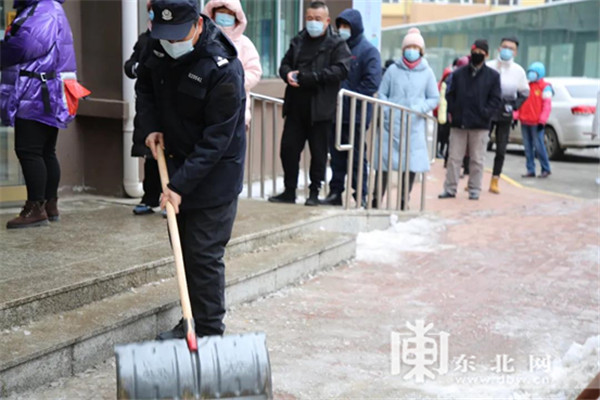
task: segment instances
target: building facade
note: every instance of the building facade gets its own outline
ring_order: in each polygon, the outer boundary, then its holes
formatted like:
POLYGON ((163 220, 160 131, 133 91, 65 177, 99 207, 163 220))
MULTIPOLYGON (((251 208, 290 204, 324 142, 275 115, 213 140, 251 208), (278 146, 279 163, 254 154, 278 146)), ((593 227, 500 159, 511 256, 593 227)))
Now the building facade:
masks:
POLYGON ((384 28, 382 34, 382 59, 399 58, 402 52, 398 45, 410 27, 417 26, 425 39, 427 58, 437 76, 441 76, 443 68, 451 64, 454 58, 469 54, 471 45, 476 38, 486 38, 490 45, 490 57, 497 57, 497 49, 503 37, 516 36, 520 41, 519 51, 515 61, 525 67, 535 61, 544 62, 548 76, 582 76, 600 78, 600 0, 573 0, 552 3, 534 7, 515 7, 510 10, 465 17, 447 21, 407 25, 384 28))
MULTIPOLYGON (((59 133, 57 153, 61 164, 62 176, 58 196, 81 192, 120 197, 128 194, 123 185, 131 162, 127 157, 131 141, 124 132, 131 131, 132 101, 126 97, 133 84, 124 79, 122 67, 125 58, 131 53, 136 34, 146 30, 147 23, 146 0, 65 0, 64 7, 72 28, 80 82, 92 91, 92 95, 81 102, 77 118, 67 129, 59 133), (136 29, 131 36, 132 25, 136 29)), ((291 39, 303 26, 304 11, 310 1, 304 0, 241 0, 248 19, 246 34, 254 43, 259 51, 264 72, 263 79, 255 91, 264 94, 279 97, 283 97, 284 83, 277 76, 278 67, 291 39)), ((27 197, 18 161, 14 152, 14 130, 9 127, 0 127, 0 206, 20 204, 27 197)), ((4 37, 4 31, 14 12, 12 8, 13 0, 0 0, 0 37, 4 37)), ((352 6, 352 0, 327 0, 332 20, 344 9, 352 6)), ((136 158, 134 174, 139 177, 139 162, 136 158)))

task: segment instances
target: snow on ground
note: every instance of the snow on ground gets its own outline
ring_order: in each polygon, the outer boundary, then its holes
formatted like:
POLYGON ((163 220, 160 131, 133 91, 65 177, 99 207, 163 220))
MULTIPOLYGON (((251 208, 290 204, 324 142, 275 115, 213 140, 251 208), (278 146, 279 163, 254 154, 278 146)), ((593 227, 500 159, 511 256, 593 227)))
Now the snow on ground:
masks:
POLYGON ((357 245, 356 260, 377 263, 395 263, 403 252, 431 252, 439 248, 440 235, 446 230, 446 226, 449 222, 445 222, 437 218, 424 216, 412 219, 406 222, 399 223, 396 215, 391 215, 391 227, 385 231, 377 230, 369 232, 360 232, 357 238, 357 245))

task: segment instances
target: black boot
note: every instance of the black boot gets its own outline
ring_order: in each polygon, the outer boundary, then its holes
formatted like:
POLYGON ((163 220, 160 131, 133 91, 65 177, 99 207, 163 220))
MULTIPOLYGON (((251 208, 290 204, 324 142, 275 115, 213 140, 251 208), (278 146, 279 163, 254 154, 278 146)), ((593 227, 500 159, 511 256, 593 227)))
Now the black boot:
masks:
POLYGON ((162 332, 157 335, 155 339, 161 341, 165 340, 178 339, 182 339, 186 337, 186 334, 184 326, 184 322, 183 317, 175 327, 168 331, 162 332))
POLYGON ((341 206, 342 204, 342 197, 341 193, 334 192, 330 192, 330 193, 324 200, 320 200, 320 204, 324 205, 341 206))
POLYGON ((289 203, 294 204, 296 199, 295 189, 288 189, 286 188, 281 194, 274 196, 269 197, 268 200, 269 202, 278 203, 289 203))
POLYGON ((315 206, 319 205, 318 192, 317 190, 313 190, 311 188, 310 192, 309 197, 306 201, 305 204, 307 206, 315 206))

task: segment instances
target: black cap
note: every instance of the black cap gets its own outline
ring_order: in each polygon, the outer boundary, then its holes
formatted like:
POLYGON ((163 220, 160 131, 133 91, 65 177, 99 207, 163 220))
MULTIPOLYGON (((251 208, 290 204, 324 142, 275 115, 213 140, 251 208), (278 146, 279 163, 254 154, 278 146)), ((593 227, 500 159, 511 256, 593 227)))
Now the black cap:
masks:
POLYGON ((199 18, 199 12, 197 0, 152 0, 152 12, 153 14, 151 36, 156 39, 173 40, 181 40, 187 36, 192 26, 199 18))
POLYGON ((489 54, 489 46, 487 40, 483 39, 476 39, 471 48, 471 50, 473 50, 477 48, 485 51, 486 54, 489 54))
POLYGON ((507 36, 509 37, 504 37, 501 39, 501 43, 505 41, 509 41, 515 43, 517 47, 519 46, 519 42, 517 38, 518 37, 512 36, 507 36))

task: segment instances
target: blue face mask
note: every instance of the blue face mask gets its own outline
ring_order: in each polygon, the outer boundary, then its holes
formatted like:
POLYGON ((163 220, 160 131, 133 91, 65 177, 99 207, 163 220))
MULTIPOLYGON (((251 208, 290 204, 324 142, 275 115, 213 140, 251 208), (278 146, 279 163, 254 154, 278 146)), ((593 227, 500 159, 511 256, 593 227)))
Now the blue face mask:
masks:
POLYGON ((235 25, 235 17, 229 14, 225 13, 217 12, 215 15, 215 23, 220 26, 223 27, 230 27, 235 25))
POLYGON ((307 21, 306 24, 306 29, 309 35, 314 38, 318 37, 322 35, 324 30, 324 23, 320 21, 307 21))
POLYGON ((186 41, 172 43, 167 40, 160 39, 160 42, 165 51, 174 59, 177 59, 190 52, 194 50, 193 40, 197 32, 197 26, 196 30, 192 38, 186 41))
POLYGON ((527 77, 528 81, 533 82, 537 81, 538 79, 538 74, 534 71, 528 71, 527 73, 527 77))
POLYGON ((408 48, 404 50, 404 58, 410 62, 414 62, 418 60, 421 56, 419 50, 410 48, 408 48))
POLYGON ((506 48, 502 48, 500 51, 500 59, 504 61, 510 61, 513 57, 513 51, 510 49, 506 48))
POLYGON ((351 36, 351 30, 347 28, 339 28, 338 32, 339 32, 340 37, 345 40, 348 40, 351 36))

